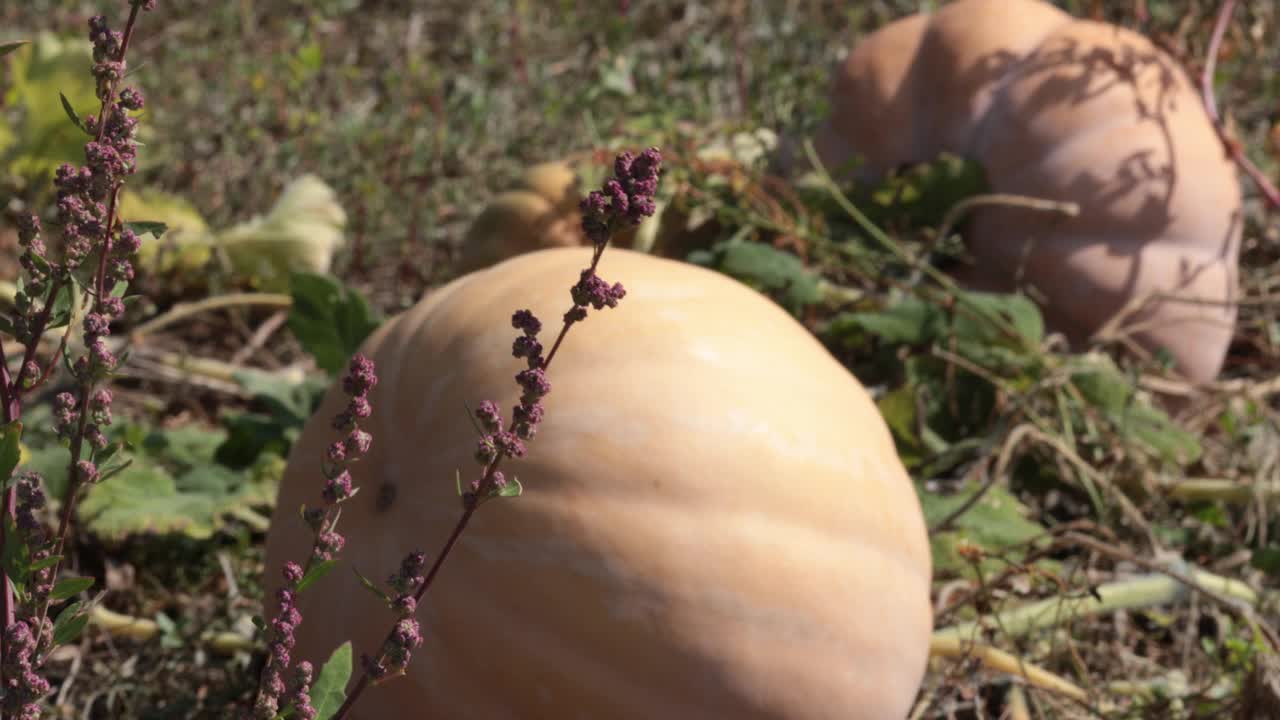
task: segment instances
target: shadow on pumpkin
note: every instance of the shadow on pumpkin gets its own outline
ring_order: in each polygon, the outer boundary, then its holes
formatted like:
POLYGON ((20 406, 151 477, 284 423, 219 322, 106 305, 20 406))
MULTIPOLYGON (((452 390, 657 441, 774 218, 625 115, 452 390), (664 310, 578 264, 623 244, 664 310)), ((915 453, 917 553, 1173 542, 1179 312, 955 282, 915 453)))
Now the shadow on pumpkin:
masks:
POLYGON ((948 272, 973 289, 1001 292, 1025 291, 1041 305, 1049 329, 1064 333, 1074 348, 1127 335, 1129 349, 1148 355, 1166 347, 1184 376, 1207 382, 1219 373, 1234 327, 1237 267, 1242 222, 1240 190, 1231 161, 1187 77, 1174 61, 1137 33, 1047 12, 1037 3, 1026 3, 1026 16, 1044 12, 1038 34, 982 26, 981 18, 957 29, 953 19, 937 20, 947 9, 932 16, 914 16, 864 39, 836 75, 834 109, 816 143, 824 164, 831 170, 862 154, 866 159, 857 179, 865 181, 906 165, 928 161, 946 151, 981 163, 992 191, 1078 204, 1080 213, 1070 218, 1017 207, 985 206, 972 212, 961 226, 972 263, 948 272))

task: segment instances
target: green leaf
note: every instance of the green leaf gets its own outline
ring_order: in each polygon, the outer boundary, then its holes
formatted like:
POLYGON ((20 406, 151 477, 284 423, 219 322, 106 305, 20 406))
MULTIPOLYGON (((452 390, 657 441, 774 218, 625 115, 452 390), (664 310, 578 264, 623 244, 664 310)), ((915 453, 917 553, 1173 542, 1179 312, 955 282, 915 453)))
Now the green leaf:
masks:
POLYGON ((136 235, 141 236, 149 233, 155 238, 159 240, 169 227, 165 223, 156 221, 131 221, 123 224, 136 235))
POLYGON ((89 134, 82 121, 76 112, 69 99, 61 92, 58 93, 61 100, 62 107, 75 126, 87 134, 89 134))
POLYGON ((379 325, 379 319, 361 294, 344 286, 332 275, 294 271, 289 278, 293 304, 288 320, 288 326, 307 352, 314 356, 318 365, 332 376, 337 376, 363 342, 379 325))
POLYGON ((313 413, 329 386, 329 381, 309 378, 300 382, 285 379, 275 374, 256 370, 244 370, 233 373, 233 379, 252 395, 253 399, 264 404, 273 417, 292 422, 305 423, 313 413))
POLYGON ((1197 437, 1176 424, 1162 411, 1138 396, 1135 384, 1123 375, 1109 358, 1090 356, 1076 361, 1071 377, 1072 382, 1086 400, 1100 410, 1113 427, 1125 440, 1143 447, 1165 461, 1181 465, 1197 461, 1203 450, 1197 437))
POLYGON ((114 457, 118 452, 124 448, 123 443, 110 443, 104 448, 95 452, 93 458, 95 463, 100 466, 106 463, 114 457))
POLYGON ((296 590, 299 594, 311 585, 329 573, 338 563, 338 559, 331 559, 316 564, 309 570, 299 582, 296 590))
POLYGON ((70 598, 89 588, 94 584, 95 580, 90 577, 72 577, 58 581, 51 592, 49 597, 55 602, 70 598))
POLYGON ((62 555, 52 555, 31 564, 29 568, 29 572, 34 572, 55 566, 60 562, 63 557, 62 555))
MULTIPOLYGON (((270 503, 274 497, 273 476, 259 472, 257 465, 242 469, 233 469, 216 463, 214 454, 228 436, 222 429, 193 426, 148 432, 133 425, 115 429, 122 436, 137 443, 137 451, 130 466, 118 469, 118 476, 90 487, 78 507, 79 516, 91 532, 108 540, 120 540, 137 533, 181 533, 196 540, 208 538, 225 524, 224 516, 238 508, 270 503)), ((60 453, 64 467, 49 466, 51 486, 65 482, 65 450, 60 453)), ((32 464, 45 461, 40 452, 34 452, 32 464)))
MULTIPOLYGON (((62 285, 55 299, 50 321, 46 327, 48 329, 54 329, 66 326, 70 319, 71 310, 74 299, 74 294, 79 291, 77 285, 73 282, 62 285)), ((69 357, 69 354, 64 354, 64 357, 69 357)))
POLYGON ((54 621, 53 638, 55 645, 64 645, 76 639, 84 629, 89 619, 89 614, 81 612, 82 603, 77 601, 70 604, 63 609, 54 621))
POLYGON ((822 297, 818 275, 807 268, 797 256, 757 242, 731 240, 716 244, 708 251, 691 255, 690 262, 711 267, 775 298, 794 315, 806 305, 818 302, 822 297))
POLYGON ((113 463, 108 465, 100 466, 99 475, 97 482, 99 484, 103 483, 120 474, 130 467, 133 463, 133 459, 128 459, 121 462, 113 463))
POLYGON ((52 33, 40 33, 26 45, 7 52, 3 102, 6 112, 5 122, 0 122, 0 174, 22 179, 42 197, 30 198, 37 206, 51 199, 53 184, 48 182, 52 169, 64 162, 83 163, 86 136, 83 130, 67 122, 67 111, 57 102, 49 101, 61 92, 73 107, 89 107, 96 103, 95 82, 86 69, 93 62, 91 45, 80 36, 65 36, 52 33))
POLYGON ((920 438, 918 420, 917 407, 913 386, 907 385, 884 394, 877 402, 877 406, 891 431, 901 459, 908 469, 912 469, 926 458, 928 452, 920 438))
POLYGON ((352 647, 349 640, 336 649, 321 669, 311 688, 312 707, 317 711, 316 720, 330 720, 345 701, 345 689, 352 673, 352 647))
MULTIPOLYGON (((971 570, 970 564, 958 555, 957 548, 961 543, 968 542, 991 552, 1001 552, 1014 545, 1021 544, 1043 533, 1045 528, 1027 518, 1029 510, 1005 489, 994 485, 978 501, 955 520, 947 530, 935 534, 930 538, 935 568, 964 574, 971 570)), ((926 491, 917 482, 916 487, 927 523, 931 527, 940 522, 967 502, 979 488, 976 482, 953 494, 941 495, 926 491)))
POLYGON ((23 426, 21 421, 16 420, 6 425, 0 426, 0 486, 7 487, 14 471, 21 459, 21 447, 20 442, 23 426))
POLYGON ((4 43, 0 43, 0 57, 3 57, 16 50, 24 45, 28 44, 28 41, 14 41, 16 42, 4 43))
POLYGON ((497 489, 496 494, 500 497, 517 497, 521 495, 523 490, 522 486, 517 478, 512 477, 505 485, 497 489))
POLYGON ((357 576, 362 585, 372 593, 376 595, 382 602, 389 605, 393 599, 385 592, 379 588, 370 580, 357 570, 356 568, 352 567, 353 571, 357 576))
POLYGON ((157 612, 153 618, 160 632, 160 643, 163 648, 172 649, 176 649, 183 646, 184 642, 180 634, 178 626, 176 622, 166 614, 162 612, 157 612))
POLYGON ((1280 546, 1272 545, 1263 548, 1259 548, 1253 551, 1250 562, 1253 567, 1263 571, 1269 575, 1276 576, 1280 576, 1280 546))
POLYGON ((14 519, 6 514, 0 520, 4 525, 6 541, 0 551, 0 563, 6 576, 14 583, 15 587, 20 588, 24 587, 29 575, 29 564, 30 553, 25 541, 17 529, 14 519))
POLYGON ((921 345, 932 341, 944 333, 946 317, 944 310, 936 305, 915 297, 907 297, 880 311, 843 315, 847 321, 855 324, 889 344, 921 345))
POLYGON ((888 222, 905 223, 910 227, 938 226, 949 210, 964 199, 991 190, 980 163, 948 153, 942 153, 937 157, 927 162, 916 164, 885 176, 876 186, 867 190, 870 201, 863 204, 872 223, 883 225, 888 222))
POLYGON ((233 468, 245 468, 255 465, 267 454, 285 458, 305 424, 318 406, 330 384, 329 378, 310 376, 300 383, 287 380, 273 374, 259 371, 245 371, 234 374, 235 380, 253 395, 254 404, 263 406, 267 412, 226 413, 222 421, 228 432, 226 439, 213 454, 216 461, 233 468))
POLYGON ((1038 306, 1024 295, 974 292, 964 292, 961 299, 967 304, 957 309, 953 331, 959 339, 983 343, 996 343, 1016 348, 1009 337, 994 320, 999 319, 1011 325, 1024 341, 1031 345, 1038 345, 1044 338, 1044 323, 1038 306))

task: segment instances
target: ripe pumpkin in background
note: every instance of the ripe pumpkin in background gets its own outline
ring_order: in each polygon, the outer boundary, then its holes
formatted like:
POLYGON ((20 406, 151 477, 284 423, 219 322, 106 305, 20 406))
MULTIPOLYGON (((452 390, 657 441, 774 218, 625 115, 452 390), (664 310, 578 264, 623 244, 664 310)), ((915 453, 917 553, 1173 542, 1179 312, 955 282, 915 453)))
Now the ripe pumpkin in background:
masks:
POLYGON ((491 200, 473 221, 466 234, 456 268, 458 273, 473 272, 519 254, 545 248, 583 245, 586 241, 580 227, 580 211, 578 206, 581 196, 577 174, 567 162, 548 162, 530 166, 521 176, 515 188, 501 193, 491 200))
POLYGON ((893 22, 861 40, 835 72, 831 112, 814 143, 823 165, 833 170, 858 156, 865 160, 854 175, 867 182, 900 165, 930 161, 946 150, 980 162, 994 191, 1079 203, 1079 217, 1067 218, 1019 208, 985 207, 973 211, 965 242, 977 262, 957 273, 957 279, 978 290, 1010 292, 1020 280, 1039 291, 1047 325, 1079 346, 1127 304, 1153 299, 1124 324, 1134 326, 1133 341, 1150 353, 1165 347, 1176 361, 1174 370, 1193 382, 1210 381, 1220 372, 1234 328, 1241 221, 1241 193, 1236 172, 1191 83, 1175 62, 1141 35, 1119 27, 1074 17, 1040 0, 956 0, 929 14, 918 14, 893 22), (1197 302, 1153 298, 1153 293, 1201 300, 1197 302))
POLYGON ((554 205, 541 195, 528 191, 515 190, 502 193, 490 201, 468 229, 456 267, 456 272, 465 273, 487 267, 508 257, 538 249, 581 245, 583 241, 580 230, 573 222, 573 217, 556 212, 554 205))
MULTIPOLYGON (((355 707, 358 718, 826 718, 888 720, 907 715, 925 671, 931 626, 929 546, 920 506, 885 423, 865 389, 808 331, 767 298, 723 274, 622 248, 604 254, 600 273, 628 288, 620 307, 593 315, 571 331, 551 367, 546 417, 525 458, 503 463, 524 484, 524 496, 488 503, 478 512, 418 609, 425 639, 404 676, 371 689, 355 707)), ((408 550, 437 553, 460 515, 454 471, 466 480, 479 469, 472 456, 477 437, 464 407, 491 398, 507 409, 517 401, 510 315, 515 309, 531 308, 554 334, 589 248, 562 248, 527 253, 451 282, 375 331, 362 349, 376 364, 380 381, 371 395, 373 451, 350 471, 362 491, 345 505, 339 528, 348 537, 342 560, 378 582, 392 573, 408 550)), ((318 663, 347 638, 358 652, 373 652, 391 626, 392 617, 345 567, 322 578, 299 599, 303 620, 293 657, 318 663)), ((268 596, 273 598, 282 562, 306 556, 311 538, 296 510, 320 499, 320 458, 333 436, 328 422, 345 401, 335 386, 294 445, 267 544, 268 596)))

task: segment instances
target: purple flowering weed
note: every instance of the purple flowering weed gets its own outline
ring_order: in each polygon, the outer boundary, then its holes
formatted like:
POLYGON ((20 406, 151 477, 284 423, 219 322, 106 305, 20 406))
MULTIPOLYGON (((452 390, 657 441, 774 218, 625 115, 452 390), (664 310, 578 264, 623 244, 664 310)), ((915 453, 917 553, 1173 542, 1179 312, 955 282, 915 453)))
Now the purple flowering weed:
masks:
POLYGON ((347 406, 332 419, 332 427, 346 435, 329 447, 322 470, 326 478, 321 492, 322 506, 303 508, 303 519, 314 534, 311 553, 304 566, 289 560, 282 570, 285 586, 277 593, 278 611, 268 633, 268 659, 261 676, 252 711, 245 716, 259 720, 269 720, 287 707, 292 707, 295 717, 312 718, 316 715, 309 698, 312 670, 309 663, 301 663, 294 669, 293 684, 287 688, 284 679, 289 671, 295 631, 303 619, 296 605, 296 598, 306 574, 334 560, 345 545, 345 539, 336 529, 341 504, 354 496, 357 491, 347 466, 368 453, 373 437, 360 427, 360 422, 373 414, 368 396, 378 383, 375 364, 362 354, 357 354, 349 361, 347 374, 342 378, 342 389, 348 396, 347 406), (282 697, 286 707, 281 707, 282 697))
MULTIPOLYGON (((3 497, 3 512, 13 517, 19 538, 8 537, 0 524, 0 553, 13 540, 24 542, 34 569, 26 576, 26 592, 19 598, 7 573, 1 574, 0 605, 4 628, 0 635, 0 718, 40 718, 40 699, 50 691, 49 683, 40 675, 40 667, 54 646, 53 623, 49 617, 50 597, 78 492, 87 484, 100 481, 109 472, 98 466, 108 445, 103 429, 112 423, 112 393, 100 385, 114 374, 120 361, 107 346, 112 324, 125 313, 121 293, 134 277, 132 260, 143 240, 118 219, 117 201, 125 180, 137 171, 137 119, 129 114, 145 105, 140 89, 120 86, 128 69, 125 57, 140 12, 154 9, 155 0, 132 0, 124 30, 113 30, 106 16, 93 16, 88 23, 99 112, 79 120, 91 138, 84 146, 84 165, 62 164, 54 174, 56 218, 52 225, 59 232, 58 253, 51 253, 44 239, 45 226, 35 214, 17 218, 20 266, 24 276, 9 318, 13 336, 25 347, 16 374, 11 376, 7 362, 0 362, 0 404, 6 425, 21 419, 24 397, 39 388, 66 360, 75 388, 54 398, 54 429, 69 445, 68 481, 56 534, 47 534, 35 514, 46 505, 41 476, 30 472, 17 473, 3 497), (36 351, 43 333, 56 326, 55 307, 76 292, 84 295, 86 310, 82 322, 86 352, 72 361, 65 338, 51 359, 37 360, 36 351)), ((0 342, 0 361, 10 358, 0 342)))
MULTIPOLYGON (((413 617, 421 600, 474 513, 485 502, 498 497, 518 495, 522 489, 515 479, 508 480, 499 467, 505 458, 522 459, 546 414, 542 400, 553 390, 546 372, 572 324, 585 320, 589 311, 616 307, 627 293, 620 283, 607 283, 596 271, 611 235, 626 225, 637 225, 656 211, 654 201, 661 165, 661 153, 653 147, 636 156, 625 152, 616 157, 614 176, 605 182, 601 190, 591 192, 581 203, 583 229, 594 244, 591 261, 568 291, 573 304, 564 314, 560 332, 546 353, 539 337, 544 325, 528 308, 514 311, 510 325, 519 332, 511 347, 512 356, 526 365, 512 377, 521 390, 520 401, 512 409, 510 421, 505 422, 500 407, 491 400, 482 400, 472 412, 480 435, 473 454, 482 470, 460 490, 464 512, 429 571, 424 554, 416 550, 405 557, 400 570, 387 581, 394 593, 387 600, 397 619, 375 655, 361 654, 362 675, 333 718, 342 720, 367 687, 404 672, 414 650, 425 642, 418 621, 413 617)), ((346 447, 335 444, 328 453, 330 460, 346 451, 346 447)))

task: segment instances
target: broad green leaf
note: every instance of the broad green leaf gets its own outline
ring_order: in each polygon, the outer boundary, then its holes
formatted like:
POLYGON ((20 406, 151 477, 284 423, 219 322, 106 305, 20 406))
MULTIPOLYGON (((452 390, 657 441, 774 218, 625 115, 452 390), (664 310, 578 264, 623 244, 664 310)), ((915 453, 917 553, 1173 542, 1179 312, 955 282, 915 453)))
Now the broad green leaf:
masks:
POLYGON ((305 349, 315 357, 318 365, 332 376, 338 375, 361 344, 378 326, 380 320, 361 294, 345 287, 335 277, 325 274, 296 272, 291 275, 290 282, 293 304, 287 325, 305 349))
POLYGON ((46 32, 32 38, 29 43, 8 50, 3 103, 17 121, 12 124, 0 124, 0 175, 13 178, 51 197, 53 188, 50 178, 54 169, 64 162, 83 163, 84 131, 67 122, 68 114, 59 100, 62 94, 73 108, 96 108, 95 82, 87 70, 92 64, 92 44, 80 34, 61 36, 46 32))
POLYGON ((137 235, 141 236, 150 233, 155 239, 161 239, 168 228, 165 222, 151 221, 133 221, 124 223, 127 228, 137 235))
POLYGON ((521 495, 523 491, 523 487, 517 478, 513 477, 503 486, 497 489, 496 494, 501 497, 517 497, 521 495))
POLYGON ((889 344, 921 345, 932 341, 944 332, 946 320, 945 311, 937 305, 915 297, 907 297, 880 311, 849 314, 848 320, 889 344))
POLYGON ((16 588, 23 588, 29 575, 29 566, 30 552, 24 539, 18 532, 16 525, 12 517, 5 515, 0 520, 4 525, 6 541, 0 551, 0 563, 6 576, 10 578, 16 588))
POLYGON ((1077 362, 1071 376, 1071 381, 1085 399, 1101 411, 1116 431, 1129 441, 1143 446, 1163 460, 1180 465, 1196 461, 1202 452, 1198 438, 1177 425, 1162 411, 1139 396, 1133 382, 1124 376, 1109 358, 1089 356, 1077 362))
MULTIPOLYGON (((1019 294, 1003 294, 972 292, 963 292, 962 300, 995 318, 1000 318, 1011 325, 1030 345, 1038 345, 1044 338, 1044 324, 1039 308, 1026 296, 1019 294)), ((985 343, 994 342, 1009 344, 1011 340, 995 323, 977 313, 966 312, 962 309, 957 309, 953 331, 959 339, 985 343)))
POLYGON ((818 275, 808 269, 798 257, 762 243, 732 240, 719 243, 710 249, 690 256, 690 262, 710 267, 737 279, 754 288, 777 298, 784 307, 794 314, 800 311, 803 306, 817 302, 822 298, 818 275))
POLYGON ((296 591, 300 593, 333 570, 338 562, 337 558, 317 563, 309 569, 299 582, 296 591))
POLYGON ((926 453, 918 433, 917 407, 912 386, 903 386, 887 393, 878 400, 877 406, 893 434, 902 461, 910 469, 923 459, 926 453))
MULTIPOLYGON (((260 472, 257 464, 243 469, 233 469, 217 463, 213 456, 228 435, 223 430, 190 426, 168 430, 157 430, 132 439, 139 444, 131 466, 122 469, 117 477, 90 486, 78 508, 78 515, 90 531, 105 539, 115 541, 137 533, 181 533, 196 539, 208 538, 225 523, 224 516, 237 508, 271 503, 274 495, 274 476, 260 472)), ((61 464, 50 464, 49 485, 65 484, 67 452, 58 447, 61 464)), ((128 426, 119 429, 123 436, 134 434, 134 428, 128 426)), ((34 453, 33 465, 45 459, 34 453)))
POLYGON ((234 380, 252 394, 254 401, 263 403, 274 417, 291 422, 304 423, 313 414, 331 381, 314 378, 308 378, 300 382, 285 379, 267 372, 252 370, 246 370, 233 373, 234 380))
POLYGON ((311 692, 312 707, 317 711, 316 720, 330 720, 345 700, 345 689, 352 673, 352 646, 349 640, 336 649, 320 670, 312 685, 311 692))
POLYGON ((21 438, 23 426, 21 421, 16 420, 8 424, 0 427, 0 486, 7 487, 14 471, 20 462, 22 453, 21 438))
POLYGON ((136 258, 139 267, 152 274, 172 274, 174 278, 192 277, 199 280, 205 279, 202 272, 213 256, 213 235, 206 221, 192 204, 183 197, 151 188, 136 190, 126 187, 119 196, 119 215, 136 234, 153 233, 156 239, 142 243, 136 258))
POLYGON ((29 568, 29 572, 36 572, 54 566, 60 562, 63 556, 61 555, 51 555, 47 557, 31 564, 29 568))
POLYGON ((0 43, 0 57, 3 57, 23 46, 27 44, 28 41, 14 41, 16 42, 4 43, 0 43))
POLYGON ((1280 577, 1280 546, 1276 545, 1270 545, 1266 547, 1255 549, 1252 554, 1250 563, 1253 567, 1263 571, 1269 575, 1280 577))
POLYGON ((81 612, 82 602, 73 602, 65 607, 58 615, 54 622, 53 637, 55 645, 64 645, 76 639, 83 630, 89 619, 89 613, 81 612))
POLYGON ((266 454, 285 458, 305 424, 318 406, 330 384, 327 378, 310 376, 300 383, 286 380, 272 374, 259 371, 237 372, 234 377, 244 388, 252 393, 254 401, 266 407, 267 415, 254 412, 225 414, 223 422, 228 431, 227 438, 218 448, 214 456, 218 462, 234 468, 245 468, 259 463, 266 454))
MULTIPOLYGON (((967 542, 992 552, 999 552, 1044 533, 1044 528, 1027 518, 1028 509, 1006 490, 998 485, 987 490, 983 497, 951 524, 950 529, 932 535, 931 544, 935 568, 964 574, 970 572, 970 565, 955 552, 960 543, 967 542)), ((916 487, 927 523, 931 527, 943 520, 966 502, 979 488, 974 483, 956 493, 944 496, 926 491, 917 482, 916 487)))
POLYGON ((81 592, 90 588, 94 584, 95 580, 90 577, 72 577, 58 581, 55 585, 50 594, 51 601, 61 601, 76 596, 81 592))
POLYGON ((55 299, 50 321, 46 327, 48 329, 54 329, 65 327, 70 319, 73 304, 80 289, 74 282, 62 285, 55 299))
POLYGON ((130 472, 105 483, 93 486, 81 502, 78 511, 93 532, 117 540, 139 532, 169 533, 182 532, 198 539, 209 537, 212 533, 215 504, 212 498, 198 494, 180 492, 173 476, 162 468, 149 463, 132 468, 130 472))

